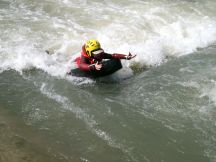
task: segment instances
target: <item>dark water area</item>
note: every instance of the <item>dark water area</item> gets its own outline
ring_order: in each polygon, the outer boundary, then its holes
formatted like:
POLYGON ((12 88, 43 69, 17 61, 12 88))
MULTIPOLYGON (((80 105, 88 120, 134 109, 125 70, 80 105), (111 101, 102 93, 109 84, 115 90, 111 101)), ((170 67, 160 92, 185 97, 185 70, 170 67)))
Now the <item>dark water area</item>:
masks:
POLYGON ((54 161, 68 161, 68 159, 65 159, 63 155, 57 153, 55 155, 54 152, 50 153, 48 149, 49 148, 46 143, 46 141, 41 135, 38 131, 33 129, 27 125, 18 117, 12 112, 9 111, 8 108, 2 108, 1 106, 0 113, 0 141, 1 145, 0 154, 0 161, 3 162, 9 162, 13 161, 20 162, 41 161, 41 162, 54 161))

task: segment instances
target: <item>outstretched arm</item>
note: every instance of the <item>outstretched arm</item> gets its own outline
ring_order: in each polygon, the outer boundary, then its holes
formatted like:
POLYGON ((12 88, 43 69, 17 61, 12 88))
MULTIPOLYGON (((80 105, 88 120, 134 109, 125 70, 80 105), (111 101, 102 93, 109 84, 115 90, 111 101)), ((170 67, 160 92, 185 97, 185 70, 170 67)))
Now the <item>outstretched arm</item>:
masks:
POLYGON ((118 54, 116 53, 112 55, 112 58, 124 59, 129 60, 135 57, 136 57, 136 55, 132 55, 129 51, 129 54, 128 55, 122 54, 118 54))

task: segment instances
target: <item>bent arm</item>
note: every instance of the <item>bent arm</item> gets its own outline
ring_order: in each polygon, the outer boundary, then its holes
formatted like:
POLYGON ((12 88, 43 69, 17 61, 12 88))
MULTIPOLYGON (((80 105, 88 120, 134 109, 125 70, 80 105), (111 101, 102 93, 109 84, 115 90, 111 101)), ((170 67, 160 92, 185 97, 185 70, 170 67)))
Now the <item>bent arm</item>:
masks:
POLYGON ((90 64, 89 60, 87 58, 83 57, 81 57, 80 64, 79 63, 79 68, 84 71, 91 71, 95 70, 95 65, 94 64, 90 64))
POLYGON ((79 68, 84 71, 94 71, 95 69, 95 65, 91 65, 83 63, 80 63, 79 68))
POLYGON ((119 54, 115 53, 111 56, 114 58, 121 59, 126 59, 126 56, 128 55, 123 54, 119 54))

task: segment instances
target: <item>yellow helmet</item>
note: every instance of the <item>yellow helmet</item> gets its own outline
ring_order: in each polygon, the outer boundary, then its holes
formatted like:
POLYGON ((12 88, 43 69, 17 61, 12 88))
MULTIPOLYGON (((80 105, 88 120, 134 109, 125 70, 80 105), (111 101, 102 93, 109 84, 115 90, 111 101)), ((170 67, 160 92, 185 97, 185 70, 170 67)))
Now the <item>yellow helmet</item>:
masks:
POLYGON ((97 40, 91 39, 92 40, 88 40, 85 45, 85 49, 87 54, 91 57, 92 56, 92 52, 100 49, 101 48, 100 44, 97 40))

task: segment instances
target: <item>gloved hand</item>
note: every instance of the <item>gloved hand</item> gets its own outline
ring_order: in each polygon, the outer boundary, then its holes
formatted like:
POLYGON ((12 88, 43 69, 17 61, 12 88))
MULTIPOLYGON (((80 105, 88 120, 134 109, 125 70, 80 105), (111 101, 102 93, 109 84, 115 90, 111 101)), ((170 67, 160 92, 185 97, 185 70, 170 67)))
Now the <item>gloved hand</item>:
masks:
POLYGON ((102 64, 98 62, 95 64, 95 69, 97 70, 101 70, 102 66, 102 64))
POLYGON ((126 55, 126 60, 129 60, 135 57, 136 57, 136 55, 132 55, 129 51, 129 53, 130 54, 126 55))

